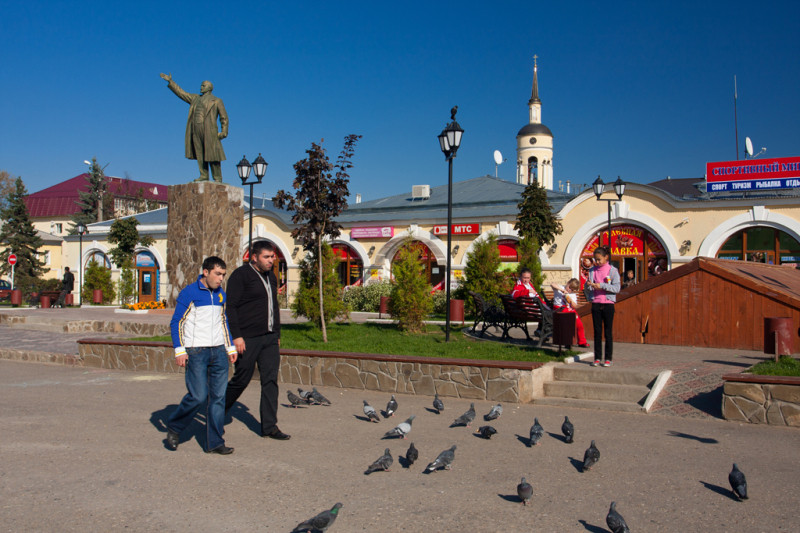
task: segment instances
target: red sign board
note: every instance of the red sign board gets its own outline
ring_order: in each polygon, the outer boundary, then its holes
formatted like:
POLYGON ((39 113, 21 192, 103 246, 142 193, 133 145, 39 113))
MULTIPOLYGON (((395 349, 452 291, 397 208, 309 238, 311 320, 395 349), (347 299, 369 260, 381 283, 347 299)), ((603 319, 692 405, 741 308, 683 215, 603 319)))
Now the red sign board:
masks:
MULTIPOLYGON (((648 256, 661 256, 666 254, 662 244, 655 236, 640 227, 630 225, 612 226, 610 243, 611 245, 611 254, 615 256, 641 256, 644 252, 644 245, 647 244, 648 256)), ((594 236, 587 244, 583 251, 582 256, 591 256, 599 244, 599 236, 594 236)), ((607 243, 607 233, 604 229, 601 234, 603 245, 607 243)))
POLYGON ((800 187, 800 157, 786 157, 784 158, 771 158, 707 163, 706 170, 707 192, 741 191, 796 188, 800 187))
MULTIPOLYGON (((480 234, 480 224, 476 223, 472 223, 468 224, 454 224, 451 226, 453 235, 476 235, 480 234)), ((432 233, 435 235, 447 235, 447 225, 438 225, 433 227, 432 233)))
POLYGON ((8 258, 8 263, 11 265, 15 265, 17 261, 17 256, 14 254, 10 254, 8 258))

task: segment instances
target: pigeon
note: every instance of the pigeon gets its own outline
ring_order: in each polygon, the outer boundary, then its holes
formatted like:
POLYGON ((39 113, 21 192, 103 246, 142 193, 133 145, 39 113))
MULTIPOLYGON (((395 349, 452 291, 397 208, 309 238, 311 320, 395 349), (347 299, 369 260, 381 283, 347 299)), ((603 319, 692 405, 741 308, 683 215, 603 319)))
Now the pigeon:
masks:
POLYGON ((365 399, 363 402, 364 405, 363 408, 364 415, 368 417, 369 420, 377 423, 380 422, 380 418, 377 413, 375 409, 371 406, 369 404, 365 399))
POLYGON ((451 466, 454 459, 454 453, 456 449, 456 445, 452 445, 448 450, 441 452, 435 460, 427 466, 424 472, 429 473, 433 472, 440 468, 451 469, 451 466))
POLYGON ((311 395, 312 397, 318 404, 323 405, 331 405, 331 402, 320 393, 318 391, 315 387, 314 389, 313 387, 311 395))
POLYGON ((574 443, 574 426, 569 420, 568 416, 565 416, 565 419, 562 425, 562 433, 564 434, 566 443, 574 443))
POLYGON ((392 395, 390 400, 387 404, 385 412, 385 418, 388 418, 394 415, 398 408, 398 404, 396 400, 394 395, 392 395))
POLYGON ((313 394, 314 393, 310 391, 306 391, 300 388, 297 388, 299 394, 301 398, 303 398, 308 404, 313 405, 318 405, 318 402, 314 399, 313 394))
POLYGON ((732 470, 729 474, 728 479, 733 491, 738 498, 742 500, 748 499, 746 478, 744 473, 740 471, 736 463, 734 463, 732 470))
POLYGON ((488 414, 484 415, 484 421, 490 421, 498 419, 502 415, 503 409, 501 404, 496 404, 498 405, 493 406, 488 414))
POLYGON ((483 438, 488 440, 492 438, 490 437, 498 432, 493 426, 485 425, 487 426, 481 426, 476 432, 483 438))
POLYGON ((544 434, 544 431, 537 418, 535 418, 534 423, 530 429, 529 447, 535 445, 537 445, 544 434))
POLYGON ((521 477, 521 482, 517 486, 517 493, 523 504, 523 505, 527 505, 527 502, 531 500, 533 493, 533 489, 531 485, 527 482, 525 477, 521 477))
POLYGON ((306 405, 308 402, 295 394, 291 391, 287 389, 287 396, 288 400, 292 406, 292 407, 297 408, 298 405, 306 405))
POLYGON ((368 468, 363 474, 368 475, 373 472, 384 471, 388 471, 393 463, 393 459, 390 452, 390 448, 386 448, 383 455, 371 464, 368 468))
POLYGON ((441 399, 439 397, 437 392, 433 401, 433 405, 434 409, 438 412, 436 413, 439 414, 444 410, 444 405, 441 399))
POLYGON ((585 451, 583 464, 582 471, 587 471, 599 461, 600 455, 600 450, 596 447, 594 439, 592 440, 589 448, 585 451))
POLYGON ((292 533, 308 532, 313 531, 319 531, 324 532, 333 524, 337 517, 339 511, 342 506, 342 503, 336 503, 331 509, 322 512, 312 518, 301 523, 296 526, 292 533))
POLYGON ((631 533, 624 519, 616 510, 616 502, 612 502, 608 513, 606 517, 606 524, 613 533, 631 533))
POLYGON ((469 427, 471 423, 475 418, 476 414, 474 407, 474 403, 470 403, 470 409, 452 422, 451 427, 462 425, 469 427))
POLYGON ((414 419, 416 415, 411 415, 410 417, 385 434, 383 438, 389 438, 399 436, 405 439, 405 435, 407 435, 411 430, 411 426, 414 419))
POLYGON ((413 441, 406 453, 405 457, 407 461, 409 466, 413 464, 417 460, 419 456, 419 452, 415 447, 413 441))

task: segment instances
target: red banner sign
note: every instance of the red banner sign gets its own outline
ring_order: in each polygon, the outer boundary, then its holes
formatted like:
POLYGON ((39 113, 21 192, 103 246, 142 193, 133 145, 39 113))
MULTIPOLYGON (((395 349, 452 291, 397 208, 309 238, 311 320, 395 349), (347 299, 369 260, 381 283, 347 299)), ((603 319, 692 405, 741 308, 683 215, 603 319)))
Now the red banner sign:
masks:
MULTIPOLYGON (((476 223, 472 223, 468 224, 454 224, 451 226, 453 235, 476 235, 480 234, 480 224, 476 223)), ((435 225, 432 232, 435 235, 447 235, 447 225, 435 225)))
MULTIPOLYGON (((611 247, 611 254, 615 256, 641 256, 644 252, 644 245, 646 242, 649 256, 662 256, 666 255, 663 246, 657 238, 643 228, 631 225, 612 226, 610 239, 611 247)), ((604 246, 607 242, 607 231, 602 231, 600 236, 594 236, 588 243, 583 251, 582 256, 591 256, 600 243, 601 236, 604 246)))
POLYGON ((786 157, 784 158, 771 158, 707 163, 706 170, 707 192, 741 191, 795 188, 800 187, 800 157, 786 157))

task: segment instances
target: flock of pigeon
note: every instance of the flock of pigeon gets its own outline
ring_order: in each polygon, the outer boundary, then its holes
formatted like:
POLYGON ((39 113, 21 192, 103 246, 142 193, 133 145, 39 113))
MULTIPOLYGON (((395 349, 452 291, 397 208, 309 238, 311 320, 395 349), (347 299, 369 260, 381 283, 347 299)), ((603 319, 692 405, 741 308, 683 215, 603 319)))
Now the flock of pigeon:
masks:
MULTIPOLYGON (((335 521, 342 503, 336 503, 330 510, 326 510, 296 526, 292 533, 307 532, 325 532, 335 521)), ((310 392, 297 388, 299 396, 288 390, 287 395, 290 404, 295 408, 301 405, 332 405, 315 387, 310 392)), ((450 470, 455 457, 456 444, 441 452, 422 472, 428 474, 441 469, 450 470)), ((728 477, 734 495, 741 500, 747 500, 747 484, 745 476, 735 463, 728 477)), ((616 509, 616 502, 611 502, 605 521, 613 533, 629 533, 630 529, 622 516, 616 509)), ((389 470, 394 461, 390 449, 386 448, 383 454, 365 469, 364 475, 389 470)), ((384 434, 383 439, 399 438, 404 439, 411 431, 415 415, 412 415, 384 434)), ((590 445, 585 451, 583 463, 581 468, 583 472, 589 471, 600 460, 600 452, 593 439, 590 445)), ((472 402, 469 409, 453 421, 450 427, 464 426, 469 428, 476 418, 475 406, 472 402)), ((523 477, 517 487, 517 493, 523 506, 527 506, 533 495, 533 487, 523 477)), ((536 417, 529 431, 528 447, 538 445, 544 434, 544 429, 539 422, 536 417)), ((574 443, 575 427, 566 415, 561 428, 565 443, 574 443)), ((376 410, 364 399, 363 404, 363 413, 368 421, 378 423, 382 420, 376 410)), ((412 441, 404 456, 409 468, 419 459, 419 452, 412 441)), ((498 432, 492 425, 485 425, 477 428, 476 433, 484 439, 489 439, 498 432)), ((387 418, 393 417, 398 408, 398 402, 393 394, 382 414, 387 418)), ((499 419, 503 412, 502 404, 496 404, 483 418, 488 422, 499 419)), ((436 393, 433 403, 434 409, 438 415, 444 410, 444 404, 436 393)))

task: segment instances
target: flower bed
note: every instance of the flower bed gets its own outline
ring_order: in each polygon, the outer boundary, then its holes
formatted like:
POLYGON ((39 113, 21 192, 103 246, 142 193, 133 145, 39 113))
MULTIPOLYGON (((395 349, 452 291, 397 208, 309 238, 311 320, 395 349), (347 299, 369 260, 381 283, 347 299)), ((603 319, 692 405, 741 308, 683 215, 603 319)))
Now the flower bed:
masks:
POLYGON ((161 301, 140 302, 133 304, 125 304, 121 306, 121 309, 132 311, 143 311, 159 309, 166 309, 166 299, 161 301))

